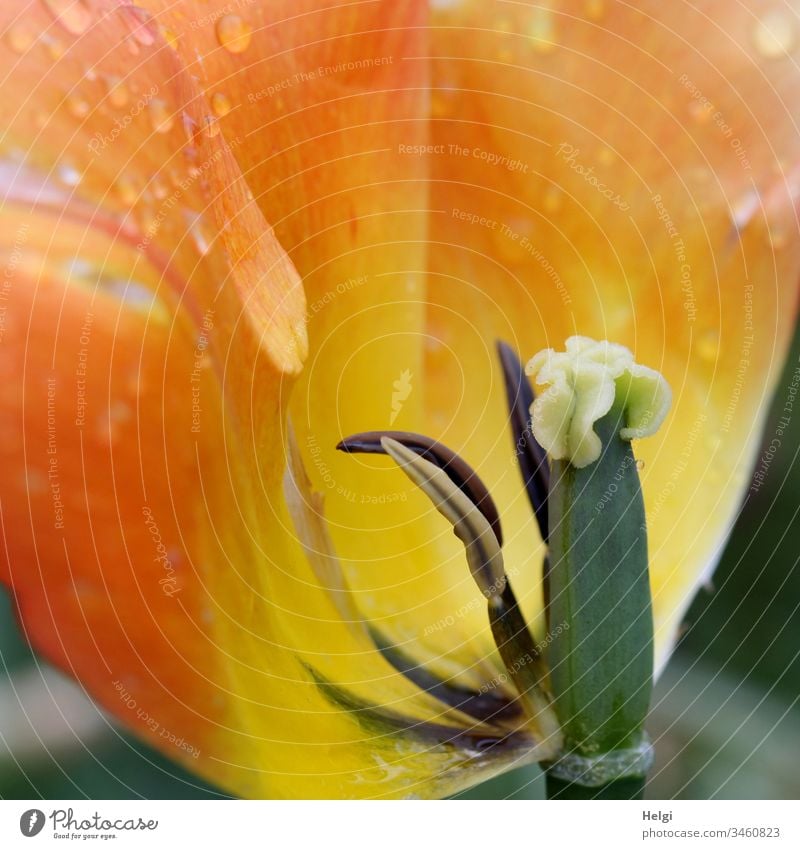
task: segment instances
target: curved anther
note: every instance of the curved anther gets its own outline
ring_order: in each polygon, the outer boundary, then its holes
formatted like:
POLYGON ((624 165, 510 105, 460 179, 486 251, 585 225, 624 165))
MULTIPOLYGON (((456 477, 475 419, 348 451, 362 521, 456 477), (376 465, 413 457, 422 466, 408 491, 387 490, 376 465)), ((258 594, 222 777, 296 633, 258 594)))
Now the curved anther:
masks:
POLYGON ((496 343, 503 373, 509 412, 510 424, 515 445, 515 451, 528 497, 535 514, 543 541, 547 543, 549 534, 548 519, 549 466, 546 453, 533 435, 530 420, 530 408, 536 398, 522 364, 511 347, 502 340, 496 343))
POLYGON ((463 458, 446 446, 427 436, 407 431, 371 431, 354 434, 339 442, 335 448, 350 453, 371 453, 386 454, 381 440, 385 437, 392 439, 443 470, 454 484, 462 491, 484 516, 492 528, 497 539, 498 545, 502 546, 503 540, 499 516, 496 506, 486 487, 476 473, 463 458))
POLYGON ((394 439, 385 436, 380 440, 385 453, 392 457, 409 478, 427 495, 440 513, 452 523, 455 534, 464 544, 471 572, 480 590, 488 599, 502 594, 507 582, 504 569, 502 554, 496 536, 484 515, 477 507, 451 479, 444 470, 394 439))

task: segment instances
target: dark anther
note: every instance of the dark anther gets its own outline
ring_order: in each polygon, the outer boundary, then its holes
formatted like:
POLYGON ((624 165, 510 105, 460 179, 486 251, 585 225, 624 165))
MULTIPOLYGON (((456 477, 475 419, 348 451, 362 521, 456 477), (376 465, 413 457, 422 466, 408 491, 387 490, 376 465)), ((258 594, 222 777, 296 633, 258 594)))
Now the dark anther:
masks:
POLYGON ((443 470, 454 484, 473 502, 490 524, 500 546, 502 546, 502 533, 498 511, 486 487, 472 468, 456 453, 444 445, 424 435, 402 431, 371 431, 351 435, 337 444, 336 449, 350 453, 362 453, 387 454, 381 443, 381 438, 388 437, 400 443, 443 470))
POLYGON ((537 520, 542 538, 546 543, 548 539, 548 517, 549 467, 544 449, 539 444, 533 435, 530 425, 530 407, 534 400, 534 394, 520 361, 511 347, 503 341, 497 341, 497 348, 503 372, 515 450, 526 491, 537 520))
POLYGON ((369 632, 376 646, 386 660, 397 670, 419 687, 449 706, 455 708, 479 721, 491 724, 518 719, 522 713, 518 700, 510 698, 503 689, 474 691, 442 679, 428 670, 400 648, 394 645, 376 627, 370 627, 369 632))

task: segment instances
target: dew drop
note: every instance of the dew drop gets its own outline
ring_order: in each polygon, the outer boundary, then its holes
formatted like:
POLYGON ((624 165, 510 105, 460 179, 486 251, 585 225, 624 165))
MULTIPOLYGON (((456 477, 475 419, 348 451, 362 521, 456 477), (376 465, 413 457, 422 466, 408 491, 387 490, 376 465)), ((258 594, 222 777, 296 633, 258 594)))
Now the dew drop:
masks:
POLYGON ((688 109, 691 116, 695 123, 702 125, 708 123, 713 113, 713 107, 709 102, 705 102, 698 100, 692 100, 689 105, 688 109))
POLYGON ((17 25, 11 27, 6 34, 5 39, 10 48, 15 52, 19 54, 24 54, 31 46, 35 40, 33 32, 23 25, 17 25))
POLYGON ((75 256, 68 262, 64 264, 64 273, 70 281, 77 281, 83 284, 89 284, 94 285, 97 278, 97 270, 94 264, 88 260, 79 256, 75 256))
POLYGON ((162 200, 167 197, 169 192, 168 188, 164 183, 159 180, 154 180, 152 183, 152 188, 154 197, 158 200, 162 200))
POLYGON ((200 215, 191 212, 187 210, 185 213, 185 217, 188 227, 188 231, 197 249, 201 256, 207 255, 210 250, 210 245, 203 230, 202 219, 200 215))
POLYGON ((217 117, 224 117, 232 110, 232 104, 228 97, 223 92, 217 92, 212 96, 211 101, 212 109, 217 117))
POLYGON ((540 7, 532 10, 528 31, 528 36, 535 51, 542 54, 551 54, 557 47, 554 18, 551 9, 544 7, 540 7))
POLYGON ((71 94, 66 100, 67 108, 72 115, 77 118, 83 118, 87 116, 90 110, 89 103, 82 98, 71 94))
POLYGON ((195 140, 196 135, 198 131, 198 125, 194 118, 187 112, 183 111, 181 115, 181 121, 185 136, 188 144, 192 144, 195 140))
POLYGON ((85 33, 93 21, 93 15, 83 0, 42 0, 43 4, 59 24, 70 33, 77 36, 85 33))
POLYGON ((452 87, 436 89, 432 91, 430 101, 430 109, 432 117, 445 117, 451 115, 454 111, 456 100, 456 94, 452 87))
POLYGON ((203 120, 203 131, 206 137, 211 138, 216 137, 220 131, 219 121, 214 116, 205 116, 203 120))
POLYGON ((58 175, 61 182, 68 186, 77 186, 81 179, 81 174, 75 167, 69 164, 63 163, 58 168, 58 175))
POLYGON ((598 161, 603 165, 608 166, 614 163, 616 159, 616 155, 613 149, 607 146, 603 146, 598 150, 597 157, 598 161))
POLYGON ((232 13, 224 16, 217 22, 216 31, 220 45, 230 53, 237 54, 244 52, 250 44, 253 29, 239 16, 232 13))
POLYGON ((20 475, 20 481, 24 491, 32 493, 40 493, 48 490, 48 477, 43 473, 35 469, 28 468, 24 474, 20 475))
POLYGON ((148 105, 151 124, 155 132, 166 133, 170 131, 174 124, 174 115, 163 100, 157 99, 152 99, 148 105))
POLYGON ((636 461, 636 465, 637 469, 641 471, 645 468, 645 461, 642 459, 637 459, 636 461))
POLYGON ((543 207, 546 212, 552 214, 557 212, 561 209, 563 202, 563 192, 558 186, 550 186, 545 192, 543 196, 543 207))
POLYGON ((761 200, 757 192, 751 190, 736 201, 732 208, 731 213, 732 224, 739 233, 745 230, 761 207, 761 200))
POLYGON ((763 56, 769 58, 778 58, 785 55, 794 47, 796 40, 796 34, 795 23, 788 12, 778 9, 773 9, 761 17, 756 25, 752 35, 756 50, 763 56))
POLYGON ((161 27, 161 35, 167 43, 173 50, 177 50, 179 43, 179 37, 173 30, 167 27, 161 27))
POLYGON ((46 47, 48 54, 53 61, 57 61, 62 58, 65 52, 65 47, 62 42, 48 35, 42 37, 42 40, 46 47))
POLYGON ((123 177, 117 180, 114 186, 115 193, 122 202, 127 206, 132 206, 136 203, 139 194, 136 187, 132 181, 123 177))
POLYGON ((606 5, 605 0, 586 0, 585 5, 585 12, 588 18, 595 21, 602 19, 606 10, 606 5))
POLYGON ((498 48, 495 55, 497 61, 503 64, 513 64, 515 57, 513 52, 509 46, 498 48))
POLYGON ((111 105, 118 108, 124 107, 129 101, 129 91, 127 86, 123 81, 115 77, 107 79, 108 91, 108 100, 111 105))
POLYGON ((717 329, 712 328, 699 333, 695 344, 697 352, 701 358, 707 362, 715 362, 717 358, 719 350, 719 333, 717 329))

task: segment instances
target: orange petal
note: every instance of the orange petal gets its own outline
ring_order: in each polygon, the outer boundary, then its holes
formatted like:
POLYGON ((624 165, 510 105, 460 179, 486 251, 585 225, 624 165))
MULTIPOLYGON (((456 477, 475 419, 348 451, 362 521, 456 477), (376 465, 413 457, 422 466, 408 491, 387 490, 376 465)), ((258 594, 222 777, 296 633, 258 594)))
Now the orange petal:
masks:
POLYGON ((145 0, 163 26, 175 35, 173 45, 202 82, 209 104, 226 104, 220 124, 225 137, 247 139, 233 150, 260 205, 303 277, 309 305, 309 365, 292 398, 291 415, 314 486, 325 495, 327 516, 359 608, 393 639, 449 676, 462 674, 475 685, 498 672, 483 604, 463 562, 463 551, 420 494, 389 464, 343 456, 333 449, 341 437, 367 428, 423 427, 428 197, 428 159, 414 152, 428 143, 429 77, 427 61, 427 2, 357 4, 315 1, 244 5, 234 11, 250 38, 243 50, 231 51, 220 40, 221 23, 232 16, 223 0, 207 5, 199 17, 193 4, 145 0), (441 626, 457 615, 457 628, 441 626))

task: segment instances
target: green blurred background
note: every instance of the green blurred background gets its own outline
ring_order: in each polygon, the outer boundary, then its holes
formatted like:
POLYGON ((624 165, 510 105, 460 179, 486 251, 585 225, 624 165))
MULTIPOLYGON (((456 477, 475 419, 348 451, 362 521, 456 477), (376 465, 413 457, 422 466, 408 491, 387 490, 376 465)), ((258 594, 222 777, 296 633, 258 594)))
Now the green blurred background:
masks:
MULTIPOLYGON (((647 792, 648 798, 800 798, 800 659, 800 570, 798 564, 800 493, 800 415, 794 416, 760 490, 750 495, 711 586, 700 592, 687 617, 685 632, 676 653, 656 689, 649 726, 658 756, 647 792)), ((39 666, 18 628, 5 595, 0 603, 0 798, 215 798, 223 795, 90 712, 56 673, 39 666)), ((542 798, 543 786, 536 767, 518 770, 466 793, 458 798, 542 798)), ((790 377, 800 360, 800 338, 798 334, 777 392, 777 401, 766 430, 765 444, 771 441, 790 377)))

